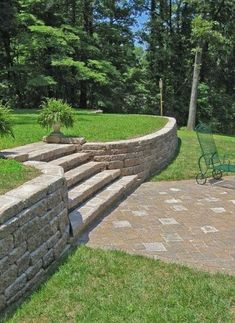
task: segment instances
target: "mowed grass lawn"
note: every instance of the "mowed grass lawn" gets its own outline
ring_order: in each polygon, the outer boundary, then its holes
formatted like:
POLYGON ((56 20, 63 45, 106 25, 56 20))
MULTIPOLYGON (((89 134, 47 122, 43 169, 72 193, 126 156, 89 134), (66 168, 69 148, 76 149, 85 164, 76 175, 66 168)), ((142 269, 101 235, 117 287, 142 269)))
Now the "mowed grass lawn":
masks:
MULTIPOLYGON (((157 117, 137 115, 102 114, 92 114, 82 110, 78 111, 75 111, 75 124, 73 129, 62 129, 66 136, 83 136, 89 141, 105 141, 131 138, 157 131, 167 123, 167 119, 157 117)), ((50 130, 44 129, 39 126, 37 122, 38 116, 38 110, 20 110, 14 112, 12 117, 13 127, 15 138, 8 137, 0 138, 0 150, 10 148, 17 146, 23 145, 41 140, 44 135, 48 134, 50 130)), ((0 195, 13 188, 18 186, 36 176, 39 172, 31 168, 25 167, 18 162, 5 160, 0 159, 0 195)))
POLYGON ((0 159, 0 194, 1 195, 14 188, 35 177, 41 173, 37 170, 37 169, 29 167, 27 167, 17 161, 11 160, 0 159))
MULTIPOLYGON (((152 181, 171 180, 180 180, 194 178, 199 171, 198 164, 198 160, 201 154, 201 152, 197 137, 195 132, 190 132, 184 129, 178 130, 179 144, 179 150, 178 154, 173 162, 164 170, 159 174, 157 174, 152 177, 152 181)), ((214 139, 221 159, 225 156, 225 160, 230 160, 231 164, 235 164, 235 137, 233 136, 214 135, 214 139)), ((208 176, 211 176, 211 171, 208 171, 208 176)))
MULTIPOLYGON (((83 246, 77 249, 58 269, 56 273, 48 279, 46 283, 17 309, 12 315, 1 319, 5 322, 36 322, 105 322, 109 323, 118 322, 235 322, 235 277, 219 274, 214 275, 174 264, 170 264, 139 256, 133 256, 117 251, 94 250, 83 246)), ((151 132, 163 126, 165 121, 155 118, 138 116, 108 115, 89 115, 77 113, 77 126, 72 130, 66 131, 67 135, 85 136, 89 140, 101 141, 123 139, 151 132)), ((192 178, 197 172, 197 162, 200 152, 195 133, 180 130, 178 134, 181 140, 180 150, 178 156, 167 169, 152 179, 156 180, 192 178)), ((37 114, 27 112, 14 115, 16 142, 9 138, 0 142, 3 148, 39 140, 46 132, 36 124, 37 114)), ((221 154, 228 153, 233 159, 235 137, 215 136, 221 154)))
MULTIPOLYGON (((86 138, 87 141, 107 141, 127 139, 151 133, 160 129, 167 123, 167 119, 157 117, 141 115, 105 114, 94 114, 83 112, 80 110, 75 111, 75 123, 73 128, 69 129, 62 129, 65 135, 77 137, 81 136, 86 138)), ((38 111, 34 110, 16 110, 12 117, 15 139, 9 137, 0 139, 0 150, 21 145, 34 142, 39 141, 47 134, 51 132, 49 130, 41 128, 37 122, 38 116, 38 111)))
MULTIPOLYGON (((84 111, 79 110, 75 112, 75 126, 71 129, 63 129, 64 133, 69 136, 83 136, 89 141, 107 141, 131 138, 150 133, 158 130, 166 124, 167 120, 157 117, 138 115, 100 114, 94 114, 84 111)), ((180 140, 179 153, 175 159, 166 169, 152 177, 152 181, 169 180, 177 180, 194 178, 198 172, 198 166, 197 162, 201 153, 195 132, 191 132, 182 129, 177 132, 180 140)), ((48 134, 49 130, 43 129, 37 124, 38 110, 20 110, 13 113, 13 119, 15 139, 9 137, 0 139, 0 150, 41 140, 44 135, 48 134)), ((16 161, 14 167, 11 162, 8 169, 6 162, 0 164, 1 183, 0 194, 12 188, 35 176, 31 169, 27 173, 27 168, 20 166, 16 161)), ((221 156, 225 155, 226 159, 230 159, 231 163, 235 163, 235 137, 216 135, 214 137, 221 156)))
POLYGON ((102 323, 121 322, 134 322, 138 323, 151 322, 224 322, 234 322, 233 309, 235 298, 235 277, 219 274, 213 275, 173 264, 166 264, 162 262, 140 256, 133 256, 117 251, 109 251, 95 250, 82 246, 59 268, 57 272, 10 317, 3 322, 14 323, 29 322, 33 323, 46 322, 98 322, 102 323))

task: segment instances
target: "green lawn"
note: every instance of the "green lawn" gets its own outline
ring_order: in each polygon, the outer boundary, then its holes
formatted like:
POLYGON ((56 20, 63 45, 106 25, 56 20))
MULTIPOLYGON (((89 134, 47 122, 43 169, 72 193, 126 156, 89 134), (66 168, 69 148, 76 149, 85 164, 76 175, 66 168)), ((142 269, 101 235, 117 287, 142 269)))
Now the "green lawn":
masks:
MULTIPOLYGON (((178 131, 178 136, 180 140, 180 146, 179 152, 174 161, 164 170, 159 174, 152 177, 152 181, 169 180, 178 180, 194 178, 198 172, 198 166, 197 162, 201 154, 200 147, 195 132, 190 132, 183 129, 178 131)), ((232 164, 235 164, 235 137, 219 135, 215 135, 214 137, 220 156, 222 157, 225 155, 230 160, 232 164)), ((209 177, 211 175, 208 171, 209 177)))
MULTIPOLYGON (((79 136, 85 137, 87 141, 107 141, 132 138, 153 132, 158 130, 166 124, 167 120, 159 117, 139 115, 104 114, 90 114, 80 110, 75 112, 75 124, 73 129, 63 129, 65 135, 78 137, 79 136)), ((3 149, 22 145, 33 142, 40 141, 44 135, 48 134, 47 130, 40 127, 37 123, 38 112, 34 110, 19 110, 14 112, 13 118, 15 139, 11 138, 0 138, 0 150, 3 149)))
MULTIPOLYGON (((81 246, 65 263, 58 268, 57 272, 14 313, 12 317, 6 318, 4 322, 90 322, 142 322, 233 322, 235 318, 234 314, 235 292, 235 277, 219 274, 213 275, 173 264, 169 264, 139 256, 132 256, 121 252, 96 250, 81 246)), ((77 122, 73 130, 66 131, 67 135, 85 136, 88 140, 103 141, 129 138, 149 133, 164 126, 165 120, 146 116, 124 115, 90 115, 77 112, 76 116, 77 122)), ((194 177, 197 172, 197 161, 200 151, 195 134, 181 129, 178 133, 181 140, 181 144, 178 156, 169 167, 152 180, 174 180, 194 177)), ((38 140, 47 133, 36 124, 37 114, 25 111, 14 115, 14 128, 16 139, 2 139, 0 148, 10 147, 38 140)), ((5 175, 0 177, 0 194, 11 187, 14 176, 18 180, 17 185, 35 175, 36 170, 26 169, 20 164, 14 161, 0 160, 0 173, 5 175)), ((220 153, 230 155, 235 162, 235 154, 234 150, 235 138, 226 136, 214 136, 220 153)))
POLYGON ((34 168, 28 167, 27 167, 16 161, 12 160, 8 160, 2 159, 0 157, 0 195, 10 190, 39 175, 40 172, 34 168))
MULTIPOLYGON (((65 134, 69 136, 83 136, 89 141, 107 141, 131 138, 150 133, 158 130, 166 124, 167 120, 162 118, 149 116, 135 115, 103 114, 92 114, 85 110, 83 111, 79 110, 75 112, 75 126, 71 129, 63 129, 65 134)), ((41 140, 43 136, 51 132, 40 127, 37 122, 38 114, 38 110, 16 110, 13 114, 12 120, 15 138, 8 137, 0 138, 0 150, 39 141, 41 140)), ((12 161, 0 160, 0 195, 13 188, 18 186, 37 175, 39 172, 31 168, 25 167, 19 163, 12 161)))
POLYGON ((232 309, 235 299, 235 277, 220 274, 212 275, 173 264, 166 264, 162 262, 139 256, 131 256, 121 252, 113 251, 92 250, 86 247, 80 247, 37 292, 18 309, 11 318, 6 319, 5 322, 30 322, 34 323, 45 322, 99 322, 103 323, 120 322, 216 322, 232 322, 232 309))

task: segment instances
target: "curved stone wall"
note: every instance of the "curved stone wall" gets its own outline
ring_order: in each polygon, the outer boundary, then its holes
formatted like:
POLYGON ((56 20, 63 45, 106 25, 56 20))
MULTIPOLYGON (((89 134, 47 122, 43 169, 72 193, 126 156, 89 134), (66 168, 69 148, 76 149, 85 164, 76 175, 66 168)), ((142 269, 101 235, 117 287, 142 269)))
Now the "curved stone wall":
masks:
MULTIPOLYGON (((16 302, 21 300, 45 279, 47 273, 69 249, 72 242, 69 233, 68 200, 68 190, 63 168, 46 162, 36 161, 28 161, 23 164, 38 168, 42 172, 40 176, 5 194, 0 196, 0 313, 16 302)), ((144 180, 152 173, 165 167, 174 156, 177 148, 177 133, 176 120, 168 117, 168 122, 164 128, 154 133, 138 138, 120 141, 103 143, 86 143, 78 148, 90 153, 95 161, 105 162, 108 169, 121 169, 122 175, 131 175, 138 174, 140 180, 144 180)), ((55 153, 59 156, 77 151, 78 147, 74 145, 52 145, 40 150, 40 143, 6 151, 9 157, 23 161, 30 159, 38 159, 51 160, 55 153), (29 154, 33 147, 36 151, 29 154)))
POLYGON ((23 298, 34 289, 46 276, 47 272, 61 257, 69 247, 68 193, 63 170, 60 166, 52 166, 43 162, 28 162, 24 164, 36 167, 42 171, 42 175, 28 182, 23 185, 0 196, 0 313, 12 304, 23 298))
POLYGON ((105 162, 108 169, 121 169, 122 176, 138 174, 139 178, 143 180, 150 176, 153 172, 158 171, 165 167, 170 162, 174 156, 178 145, 176 120, 173 118, 168 118, 168 123, 160 130, 154 133, 145 136, 127 140, 102 143, 104 142, 85 143, 82 147, 83 152, 89 152, 93 157, 94 161, 105 162))

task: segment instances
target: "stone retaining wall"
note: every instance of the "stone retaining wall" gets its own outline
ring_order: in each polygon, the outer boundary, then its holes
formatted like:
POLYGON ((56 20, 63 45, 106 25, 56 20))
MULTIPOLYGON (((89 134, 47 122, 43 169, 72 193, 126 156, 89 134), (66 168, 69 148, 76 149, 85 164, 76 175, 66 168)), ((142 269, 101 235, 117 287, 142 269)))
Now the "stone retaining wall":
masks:
MULTIPOLYGON (((25 165, 33 166, 41 170, 42 175, 9 192, 4 195, 0 196, 0 313, 12 304, 23 299, 28 294, 46 278, 48 270, 54 267, 70 247, 68 208, 68 191, 63 168, 45 162, 35 161, 26 161, 25 165)), ((177 132, 175 119, 168 117, 168 122, 164 128, 152 134, 135 139, 104 143, 86 143, 82 145, 82 151, 90 153, 95 161, 105 162, 108 169, 121 169, 122 175, 131 175, 138 174, 140 179, 144 180, 153 172, 166 166, 173 157, 177 148, 177 132)), ((29 159, 29 153, 37 159, 44 158, 50 160, 55 150, 60 154, 68 154, 77 151, 77 147, 72 145, 55 147, 51 145, 40 152, 40 143, 7 151, 8 157, 24 161, 29 159), (33 155, 32 149, 37 149, 33 155)))
POLYGON ((178 145, 176 120, 173 118, 167 118, 168 122, 165 127, 155 133, 134 139, 102 143, 103 142, 86 143, 82 146, 82 150, 89 153, 93 156, 94 161, 105 162, 108 169, 121 169, 122 175, 133 175, 138 174, 140 179, 144 180, 150 176, 154 172, 162 169, 171 161, 175 154, 178 145))
POLYGON ((47 271, 63 254, 69 246, 68 197, 67 188, 62 168, 57 166, 50 167, 47 163, 39 162, 27 162, 26 164, 34 166, 42 170, 42 175, 11 191, 0 197, 0 312, 16 301, 20 299, 37 286, 46 276, 47 271))

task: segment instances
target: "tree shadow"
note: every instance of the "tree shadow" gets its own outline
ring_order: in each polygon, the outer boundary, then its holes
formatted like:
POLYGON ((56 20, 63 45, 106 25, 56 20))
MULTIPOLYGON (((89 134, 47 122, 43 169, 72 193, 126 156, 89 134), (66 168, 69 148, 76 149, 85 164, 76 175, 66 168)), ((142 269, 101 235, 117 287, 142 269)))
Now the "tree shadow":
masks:
POLYGON ((108 216, 129 196, 132 192, 125 194, 121 199, 117 201, 110 207, 100 214, 96 219, 89 224, 87 226, 79 235, 76 239, 75 237, 74 245, 74 248, 78 247, 81 245, 85 245, 89 242, 90 238, 90 233, 98 226, 102 223, 104 219, 108 216))
POLYGON ((168 164, 159 170, 151 174, 150 178, 147 179, 147 181, 151 181, 152 178, 158 175, 163 171, 167 169, 177 158, 180 152, 182 144, 182 142, 181 138, 178 137, 177 140, 178 138, 178 143, 177 148, 174 155, 168 164))

